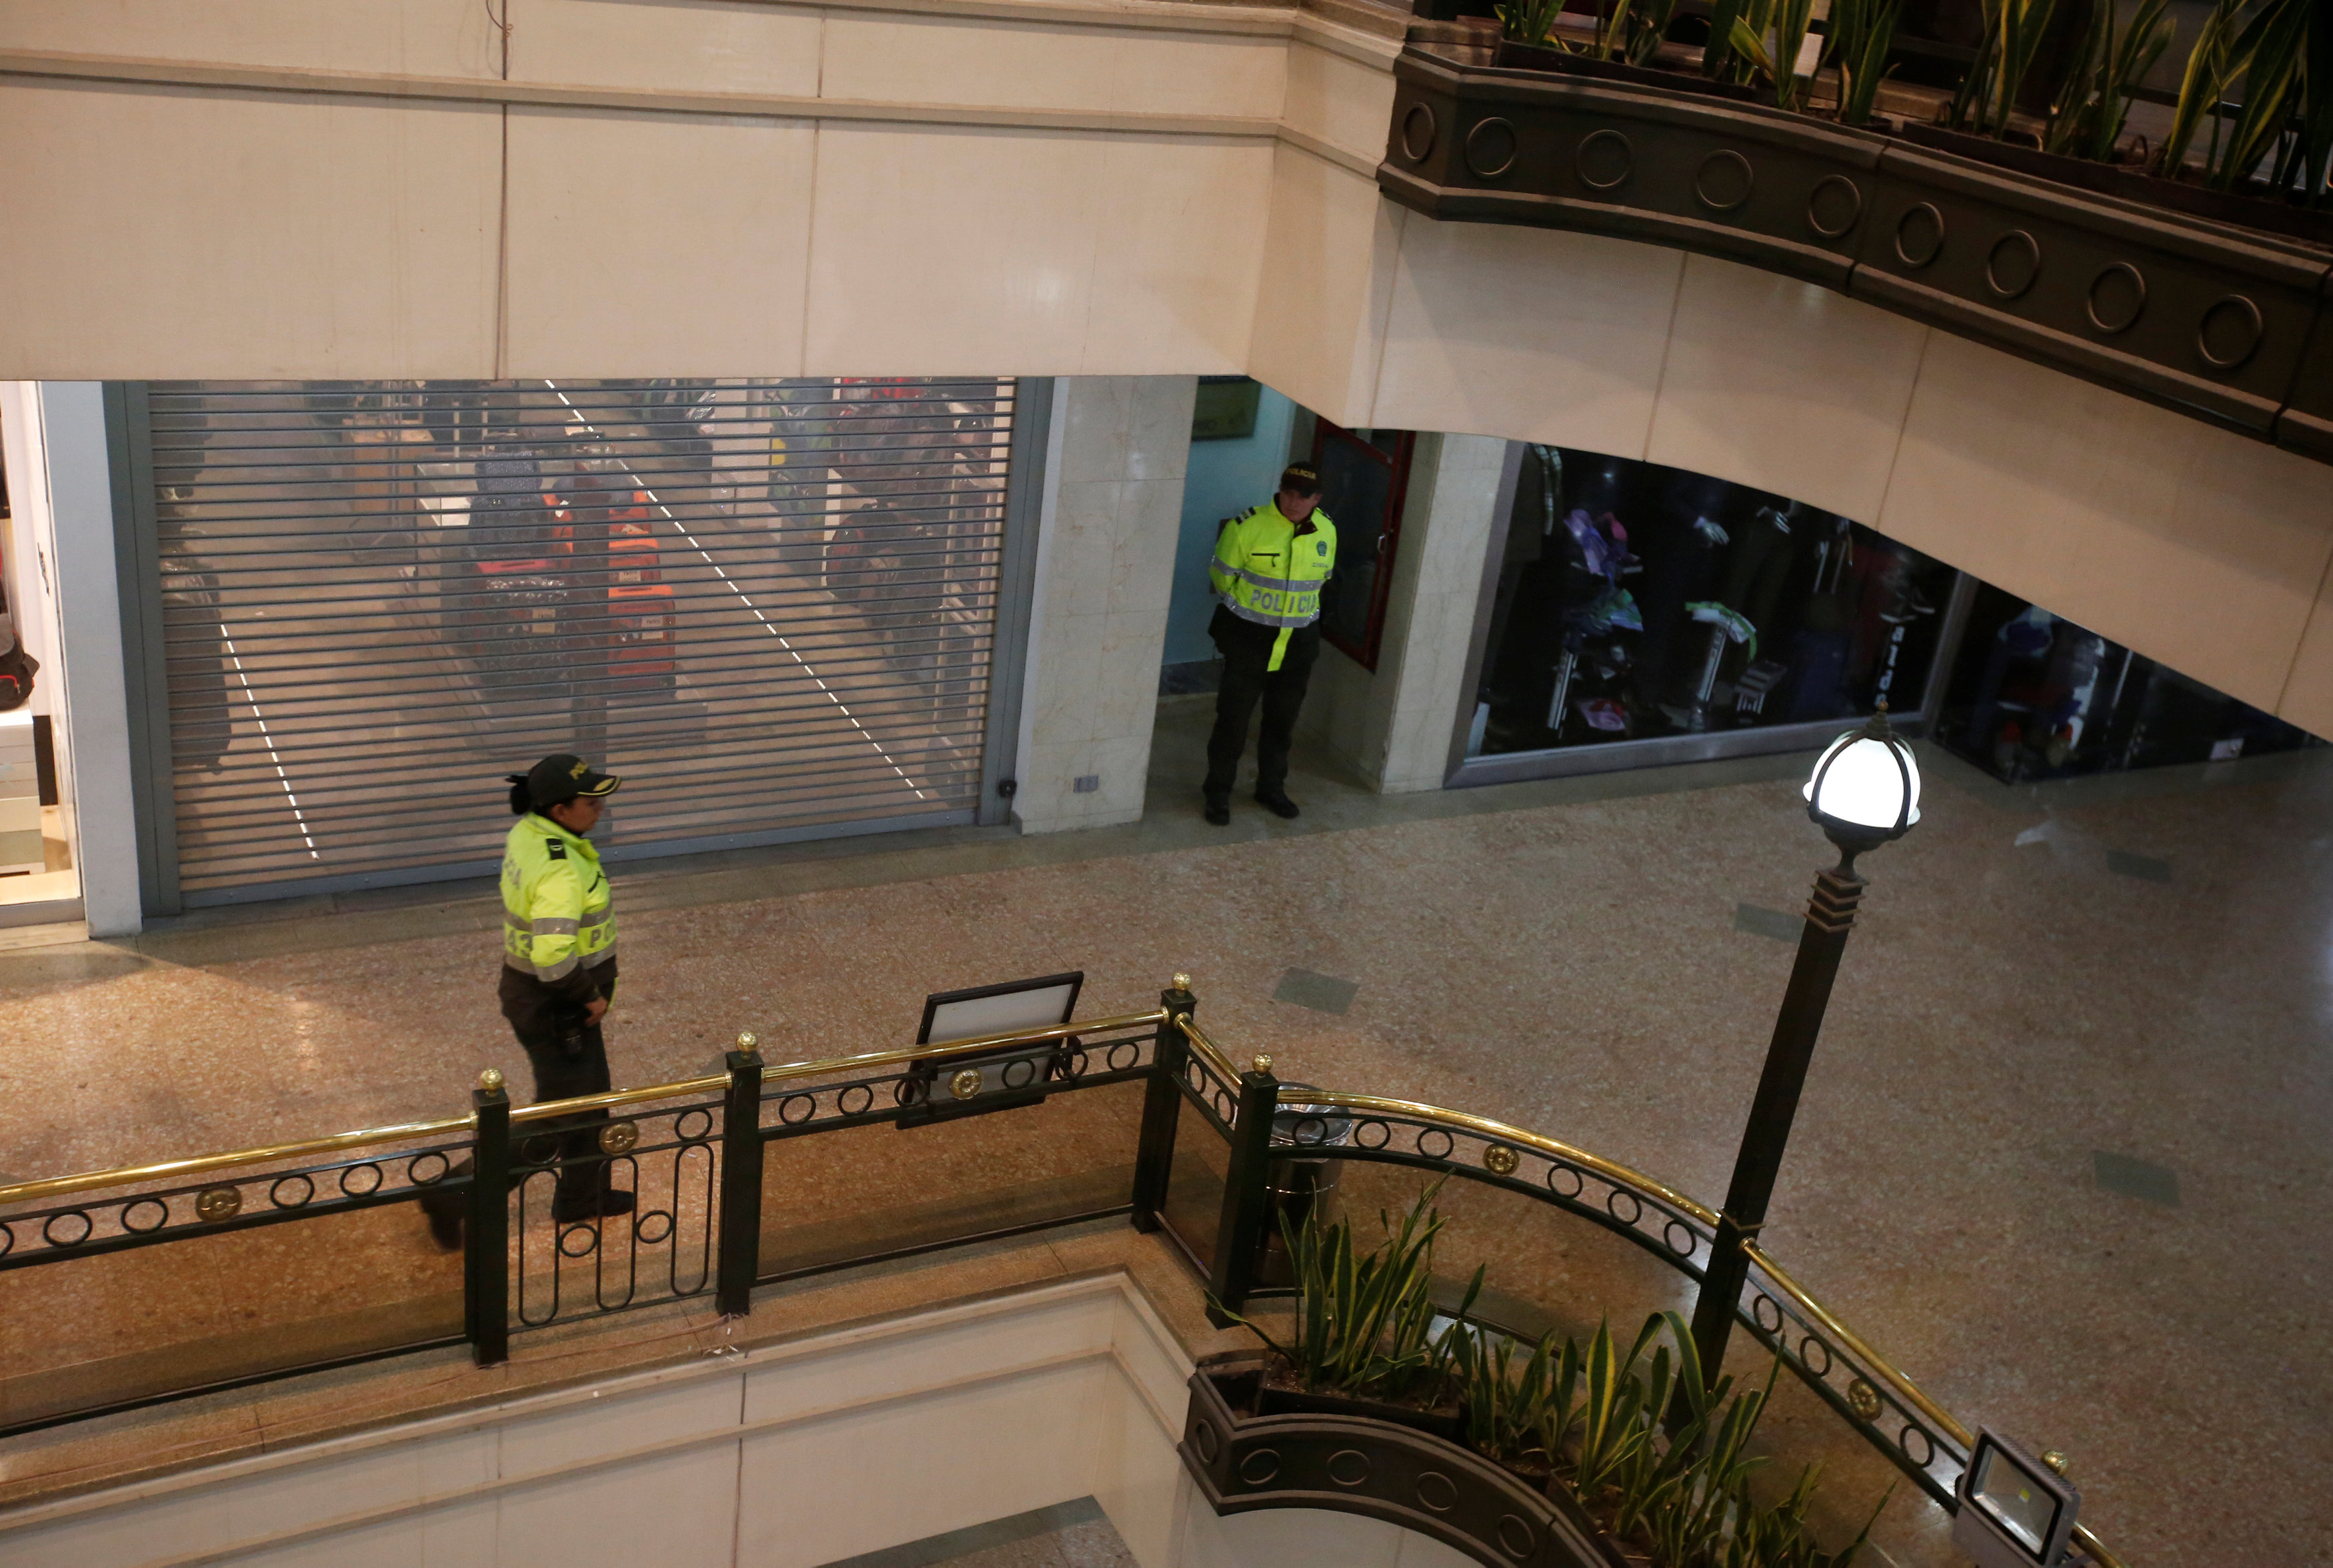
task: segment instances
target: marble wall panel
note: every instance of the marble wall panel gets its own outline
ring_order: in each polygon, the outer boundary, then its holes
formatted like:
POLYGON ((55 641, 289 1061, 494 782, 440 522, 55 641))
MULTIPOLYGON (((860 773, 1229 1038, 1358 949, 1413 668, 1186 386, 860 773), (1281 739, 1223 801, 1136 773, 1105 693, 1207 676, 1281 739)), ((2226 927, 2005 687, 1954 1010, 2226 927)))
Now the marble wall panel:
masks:
POLYGON ((1396 260, 1406 222, 1425 223, 1381 198, 1371 180, 1292 146, 1276 148, 1272 206, 1259 286, 1248 373, 1317 413, 1350 426, 1369 426, 1396 260))
POLYGON ((832 99, 1018 107, 1128 114, 1278 117, 1282 104, 1287 45, 1284 38, 1016 21, 840 10, 826 14, 821 96, 832 99))
POLYGON ((523 0, 513 37, 510 77, 515 81, 685 91, 814 97, 820 93, 823 15, 812 7, 712 3, 642 4, 630 0, 523 0))
POLYGON ((335 0, 325 5, 308 0, 23 0, 0 8, 0 49, 119 55, 154 60, 226 62, 314 70, 485 78, 499 75, 499 48, 492 21, 476 0, 335 0))
POLYGON ((1651 461, 1712 474, 1788 496, 1857 520, 1870 520, 1879 510, 1928 330, 1826 289, 1735 263, 1694 254, 1686 258, 1646 456, 1651 461))
POLYGON ((2322 465, 1986 349, 1938 333, 1926 354, 1886 504, 1873 521, 1886 532, 2245 701, 2272 710, 2280 703, 2333 549, 2333 488, 2322 465))
POLYGON ((1413 220, 1404 229, 1374 413, 1379 422, 1398 427, 1473 432, 1564 445, 1618 455, 1643 457, 1647 445, 1685 260, 1683 253, 1599 236, 1501 225, 1413 220))
POLYGON ((790 376, 801 373, 815 129, 808 122, 549 110, 514 110, 510 117, 507 368, 512 376, 650 376, 684 360, 701 376, 790 376))
POLYGON ((170 92, 34 82, 19 77, 0 87, 0 211, 7 214, 7 243, 0 247, 0 369, 12 376, 43 378, 477 377, 493 373, 501 138, 498 110, 455 105, 170 92))
POLYGON ((1284 120, 1293 129, 1373 164, 1384 157, 1394 94, 1390 63, 1397 53, 1390 39, 1355 45, 1373 57, 1361 60, 1299 32, 1286 45, 1286 86, 1284 120))

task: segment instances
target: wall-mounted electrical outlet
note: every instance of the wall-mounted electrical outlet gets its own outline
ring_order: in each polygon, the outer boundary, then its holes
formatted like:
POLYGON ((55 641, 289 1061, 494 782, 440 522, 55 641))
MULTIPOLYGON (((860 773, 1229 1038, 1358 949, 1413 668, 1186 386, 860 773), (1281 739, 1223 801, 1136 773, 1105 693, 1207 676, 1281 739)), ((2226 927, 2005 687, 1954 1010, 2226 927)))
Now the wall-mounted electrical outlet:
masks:
POLYGON ((1080 775, 1073 779, 1073 792, 1080 793, 1098 792, 1100 783, 1100 775, 1080 775))

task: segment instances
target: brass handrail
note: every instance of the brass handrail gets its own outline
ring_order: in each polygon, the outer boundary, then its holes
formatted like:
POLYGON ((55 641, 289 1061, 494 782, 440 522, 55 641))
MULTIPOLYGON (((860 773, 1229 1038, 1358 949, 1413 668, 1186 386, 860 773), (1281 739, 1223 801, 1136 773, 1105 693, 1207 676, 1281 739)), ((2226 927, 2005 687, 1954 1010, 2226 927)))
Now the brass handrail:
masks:
POLYGON ((1965 1448, 1973 1447, 1975 1436, 1821 1305, 1777 1264, 1753 1241, 1745 1243, 1745 1249, 1755 1265, 1809 1316, 1852 1352, 1892 1387, 1900 1399, 1944 1430, 1965 1448))
POLYGON ((0 1187, 0 1204, 68 1195, 101 1187, 130 1184, 205 1172, 231 1167, 318 1154, 469 1129, 474 1120, 468 1115, 350 1132, 328 1137, 239 1151, 14 1183, 0 1187))
POLYGON ((1154 1009, 1148 1011, 1078 1021, 1046 1028, 957 1039, 844 1056, 798 1061, 765 1067, 763 1083, 882 1067, 934 1057, 1005 1048, 1082 1035, 1108 1033, 1144 1026, 1155 1027, 1169 1018, 1165 1009, 1154 1009))
POLYGON ((1651 1196, 1714 1229, 1718 1222, 1717 1213, 1695 1200, 1626 1166, 1557 1141, 1485 1117, 1414 1102, 1354 1094, 1303 1090, 1303 1104, 1443 1122, 1500 1143, 1512 1143, 1591 1172, 1609 1182, 1651 1196))
POLYGON ((1204 1032, 1188 1013, 1174 1015, 1174 1022, 1211 1069, 1229 1085, 1237 1085, 1241 1073, 1232 1065, 1227 1054, 1204 1032))
MULTIPOLYGON (((66 1195, 109 1186, 126 1185, 329 1152, 469 1129, 475 1124, 473 1114, 344 1133, 326 1137, 128 1167, 109 1169, 0 1186, 0 1205, 66 1195)), ((1162 1009, 1071 1023, 1062 1026, 917 1046, 846 1057, 793 1062, 766 1068, 763 1082, 889 1065, 928 1057, 1160 1024, 1168 1017, 1162 1009)), ((719 1091, 729 1083, 722 1073, 674 1082, 533 1104, 512 1110, 513 1123, 524 1123, 593 1109, 611 1109, 686 1095, 719 1091)))

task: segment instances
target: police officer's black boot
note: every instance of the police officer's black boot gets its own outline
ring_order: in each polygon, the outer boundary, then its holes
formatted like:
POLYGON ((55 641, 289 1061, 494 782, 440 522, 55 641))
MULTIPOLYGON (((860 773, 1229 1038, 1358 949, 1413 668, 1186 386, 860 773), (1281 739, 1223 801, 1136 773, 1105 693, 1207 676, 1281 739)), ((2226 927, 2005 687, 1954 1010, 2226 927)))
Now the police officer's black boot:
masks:
POLYGON ((1255 799, 1266 809, 1282 819, 1293 819, 1300 816, 1301 808, 1282 791, 1275 790, 1268 793, 1259 789, 1255 799))
POLYGON ((1227 795, 1208 792, 1204 795, 1204 818, 1210 824, 1215 826, 1227 826, 1230 821, 1229 799, 1227 795))

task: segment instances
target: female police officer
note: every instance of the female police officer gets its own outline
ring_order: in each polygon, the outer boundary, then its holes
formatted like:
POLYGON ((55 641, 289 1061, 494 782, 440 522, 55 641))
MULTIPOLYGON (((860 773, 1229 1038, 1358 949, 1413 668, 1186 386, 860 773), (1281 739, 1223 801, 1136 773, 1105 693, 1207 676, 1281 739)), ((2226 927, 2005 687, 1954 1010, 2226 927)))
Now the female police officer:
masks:
MULTIPOLYGON (((611 1086, 600 1026, 617 983, 616 927, 610 886, 588 835, 622 779, 593 771, 582 759, 564 753, 546 757, 523 776, 511 775, 511 808, 521 817, 507 836, 500 881, 504 912, 504 957, 499 987, 500 1008, 531 1061, 537 1101, 604 1093, 611 1086)), ((607 1163, 596 1159, 598 1125, 608 1118, 603 1109, 561 1119, 544 1128, 560 1133, 560 1165, 552 1218, 563 1222, 630 1211, 633 1196, 610 1188, 607 1163)))
MULTIPOLYGON (((519 819, 507 835, 500 882, 504 906, 504 961, 499 986, 500 1008, 531 1061, 538 1102, 604 1093, 611 1086, 600 1027, 617 982, 616 928, 610 887, 589 835, 621 779, 595 772, 574 754, 554 754, 523 775, 510 775, 510 807, 519 819)), ((566 1223, 625 1213, 634 1207, 633 1194, 610 1188, 608 1162, 599 1157, 597 1133, 608 1114, 600 1109, 556 1119, 522 1140, 515 1154, 521 1166, 540 1164, 556 1147, 558 1173, 552 1210, 554 1220, 566 1223)), ((437 1202, 423 1200, 434 1238, 448 1249, 460 1246, 461 1194, 448 1191, 437 1202)))

